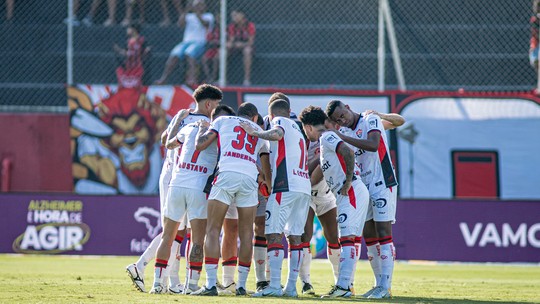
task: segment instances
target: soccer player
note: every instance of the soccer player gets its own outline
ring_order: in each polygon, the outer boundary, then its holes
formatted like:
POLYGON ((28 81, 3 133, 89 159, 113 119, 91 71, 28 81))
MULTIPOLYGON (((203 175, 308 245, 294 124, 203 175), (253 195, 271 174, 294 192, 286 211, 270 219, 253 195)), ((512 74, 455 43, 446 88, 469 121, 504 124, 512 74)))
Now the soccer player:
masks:
MULTIPOLYGON (((170 255, 170 250, 173 243, 181 220, 185 213, 185 206, 178 203, 178 197, 169 192, 163 210, 164 221, 163 226, 163 231, 160 243, 158 249, 156 259, 154 278, 154 283, 150 293, 165 293, 166 289, 163 282, 165 271, 167 268, 170 255)), ((217 87, 205 84, 198 87, 194 92, 194 96, 197 103, 195 111, 189 114, 189 116, 180 123, 180 126, 184 126, 189 123, 203 119, 209 121, 209 117, 211 113, 219 104, 223 96, 221 90, 217 87)), ((188 191, 184 188, 181 199, 185 201, 198 199, 197 195, 192 191, 188 191)))
MULTIPOLYGON (((176 137, 170 140, 167 144, 167 149, 173 149, 180 146, 181 150, 170 184, 170 198, 173 204, 185 206, 191 227, 191 249, 189 253, 188 271, 186 278, 186 295, 198 289, 198 283, 203 261, 203 247, 206 228, 207 209, 206 194, 204 191, 208 186, 211 181, 217 161, 218 150, 216 145, 203 151, 199 151, 195 150, 196 137, 199 130, 199 123, 190 123, 183 128, 176 137)), ((224 115, 234 115, 234 111, 229 107, 225 105, 219 105, 212 113, 212 120, 224 115)))
POLYGON ((320 141, 320 165, 327 185, 336 197, 338 220, 339 241, 341 246, 339 276, 337 283, 324 297, 350 297, 352 293, 349 286, 353 270, 357 261, 354 243, 355 238, 361 236, 367 212, 369 201, 369 195, 365 185, 360 181, 359 170, 355 163, 354 153, 338 136, 334 131, 329 131, 325 125, 327 117, 323 110, 319 107, 309 106, 301 112, 300 117, 305 133, 310 141, 320 141))
POLYGON ((258 113, 256 107, 250 103, 243 103, 238 107, 238 117, 225 116, 213 121, 206 133, 198 135, 196 149, 201 151, 207 148, 212 142, 216 141, 220 150, 218 165, 219 171, 213 183, 208 202, 208 216, 204 249, 205 253, 205 267, 207 278, 205 286, 191 295, 217 295, 217 267, 220 255, 219 238, 225 215, 230 205, 235 202, 238 213, 238 229, 240 241, 240 246, 238 252, 238 283, 236 291, 236 295, 246 295, 246 283, 251 263, 252 251, 253 226, 257 203, 257 178, 258 172, 256 162, 258 154, 261 158, 261 162, 266 183, 270 183, 270 167, 268 155, 268 143, 256 137, 248 135, 240 125, 241 121, 252 123, 255 128, 260 129, 256 124, 258 113))
POLYGON ((369 259, 375 278, 375 286, 362 296, 369 298, 391 298, 391 286, 395 255, 395 250, 392 237, 392 225, 395 221, 397 197, 397 180, 391 160, 385 130, 397 127, 404 123, 404 119, 399 114, 383 114, 371 111, 361 114, 353 112, 349 107, 338 100, 333 100, 327 105, 326 114, 341 127, 338 133, 341 139, 357 149, 356 153, 356 161, 360 167, 362 180, 369 190, 371 202, 363 234, 365 238, 369 259))
MULTIPOLYGON (((126 267, 126 272, 131 279, 136 289, 142 292, 146 292, 144 280, 144 272, 147 264, 155 257, 161 238, 161 232, 152 241, 140 257, 137 262, 126 267)), ((171 179, 174 161, 175 150, 167 150, 165 159, 160 176, 159 185, 160 203, 160 207, 162 219, 162 228, 163 226, 163 212, 169 188, 168 186, 171 179)), ((189 114, 189 110, 180 110, 173 118, 165 131, 161 134, 161 143, 165 146, 167 142, 168 135, 173 133, 176 135, 180 125, 177 121, 183 121, 189 114)), ((173 293, 180 293, 183 287, 180 283, 178 277, 179 259, 174 259, 170 278, 169 291, 173 293)), ((181 244, 186 231, 182 226, 175 238, 177 243, 181 244)), ((176 243, 173 243, 170 253, 175 255, 178 250, 176 243)))
POLYGON ((313 234, 313 224, 314 216, 317 215, 322 226, 323 233, 327 241, 327 257, 331 264, 334 276, 334 284, 337 283, 339 272, 340 247, 338 238, 337 223, 337 209, 335 197, 328 187, 327 183, 324 179, 320 165, 320 143, 318 141, 309 143, 308 152, 308 163, 310 174, 311 186, 311 198, 310 207, 304 230, 302 237, 304 256, 299 275, 303 283, 302 293, 313 295, 315 294, 310 278, 310 267, 312 259, 310 244, 313 234))
POLYGON ((308 171, 306 143, 303 135, 297 123, 290 119, 290 106, 287 101, 279 99, 272 102, 269 107, 269 112, 272 119, 272 128, 267 131, 260 131, 247 123, 239 123, 248 134, 270 141, 270 153, 272 173, 272 193, 267 201, 265 232, 268 243, 268 260, 270 271, 270 285, 252 296, 280 296, 297 297, 296 283, 303 256, 301 240, 309 206, 311 189, 308 171), (281 288, 281 271, 284 254, 282 242, 282 235, 284 231, 288 238, 290 252, 288 281, 284 289, 281 288))

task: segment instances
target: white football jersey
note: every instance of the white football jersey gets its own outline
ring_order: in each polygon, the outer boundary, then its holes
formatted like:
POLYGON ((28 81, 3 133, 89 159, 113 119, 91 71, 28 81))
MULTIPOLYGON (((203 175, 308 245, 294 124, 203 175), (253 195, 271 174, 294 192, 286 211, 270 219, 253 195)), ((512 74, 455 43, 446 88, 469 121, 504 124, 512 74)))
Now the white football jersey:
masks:
MULTIPOLYGON (((166 149, 166 156, 164 165, 164 169, 171 171, 176 160, 178 156, 178 148, 174 149, 166 149)), ((181 122, 178 133, 186 125, 197 121, 201 119, 205 119, 205 120, 209 121, 208 117, 202 114, 197 114, 189 113, 189 115, 181 122)), ((169 124, 167 128, 167 134, 171 133, 173 126, 179 118, 179 112, 173 118, 169 124)))
POLYGON ((222 116, 213 121, 209 129, 218 135, 217 142, 219 153, 219 158, 218 162, 219 172, 223 172, 230 171, 245 174, 256 180, 258 174, 257 165, 257 156, 264 153, 269 153, 268 141, 247 134, 245 130, 239 124, 240 121, 251 123, 255 129, 262 130, 257 124, 245 118, 233 116, 222 116))
MULTIPOLYGON (((340 144, 346 144, 332 131, 326 131, 321 136, 319 140, 320 144, 320 162, 324 177, 330 190, 336 195, 343 185, 346 180, 346 165, 344 159, 337 151, 340 144)), ((359 178, 359 169, 356 163, 353 174, 353 181, 359 178)))
POLYGON ((367 151, 350 146, 355 150, 356 161, 360 169, 360 175, 364 183, 367 187, 370 193, 377 193, 379 189, 389 188, 398 185, 397 180, 391 160, 388 142, 382 121, 378 115, 370 114, 366 116, 361 113, 358 123, 354 129, 343 127, 340 130, 341 133, 350 137, 362 139, 367 139, 370 132, 377 132, 381 133, 378 151, 374 152, 367 151))
POLYGON ((274 193, 290 191, 304 193, 309 195, 311 188, 308 169, 306 143, 304 138, 297 123, 291 119, 284 117, 276 117, 271 121, 273 128, 277 127, 282 129, 284 134, 282 139, 278 141, 270 141, 270 160, 272 171, 272 192, 274 193))
POLYGON ((196 139, 199 128, 196 123, 191 123, 183 127, 177 136, 177 139, 182 145, 177 163, 175 164, 170 185, 198 190, 203 190, 209 181, 210 177, 213 173, 217 162, 218 153, 216 143, 212 143, 208 148, 202 151, 195 150, 196 143, 196 139))
MULTIPOLYGON (((319 141, 314 141, 316 142, 311 142, 309 143, 308 152, 308 164, 312 159, 316 158, 320 158, 320 145, 319 141)), ((315 185, 312 185, 311 189, 312 191, 312 195, 317 196, 319 193, 324 194, 322 193, 327 193, 330 191, 328 187, 327 183, 322 183, 320 182, 315 185)))

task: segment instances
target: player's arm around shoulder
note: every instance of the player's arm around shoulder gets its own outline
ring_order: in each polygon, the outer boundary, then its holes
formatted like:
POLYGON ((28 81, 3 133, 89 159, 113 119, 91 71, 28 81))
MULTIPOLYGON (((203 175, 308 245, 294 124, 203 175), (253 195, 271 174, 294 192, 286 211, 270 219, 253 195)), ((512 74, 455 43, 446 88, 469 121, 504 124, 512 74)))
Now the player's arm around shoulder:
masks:
POLYGON ((196 144, 195 149, 199 151, 205 150, 209 146, 211 145, 213 141, 217 139, 217 135, 219 131, 219 125, 220 117, 210 125, 207 121, 203 120, 199 120, 197 123, 199 128, 196 138, 196 144))
POLYGON ((241 121, 240 125, 249 135, 258 137, 258 138, 267 140, 272 141, 278 141, 282 139, 284 135, 284 129, 280 126, 276 125, 271 128, 270 130, 264 131, 260 128, 255 126, 249 122, 245 122, 241 121))
POLYGON ((384 130, 390 130, 394 129, 403 125, 406 121, 404 117, 396 113, 382 113, 372 110, 367 110, 364 115, 369 115, 371 114, 376 115, 381 118, 381 122, 384 127, 384 130))

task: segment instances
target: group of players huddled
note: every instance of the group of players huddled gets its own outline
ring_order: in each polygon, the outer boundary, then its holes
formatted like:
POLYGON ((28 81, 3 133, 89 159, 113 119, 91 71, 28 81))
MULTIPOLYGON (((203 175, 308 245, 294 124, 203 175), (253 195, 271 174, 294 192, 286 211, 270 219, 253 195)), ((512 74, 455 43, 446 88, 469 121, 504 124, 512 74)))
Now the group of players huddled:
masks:
POLYGON ((163 231, 152 242, 136 263, 127 266, 126 270, 138 290, 145 292, 144 271, 147 264, 155 257, 154 281, 150 293, 176 293, 214 296, 220 294, 250 295, 254 297, 277 296, 298 297, 296 283, 299 275, 302 281, 302 294, 316 295, 310 280, 311 251, 309 243, 313 234, 313 219, 317 214, 328 244, 328 259, 332 266, 335 284, 323 297, 350 297, 354 295, 354 276, 363 236, 366 244, 368 257, 375 278, 374 287, 361 296, 368 298, 391 298, 391 286, 395 255, 392 237, 392 228, 396 212, 397 179, 391 162, 385 130, 396 128, 405 122, 399 114, 385 114, 372 111, 356 113, 339 100, 331 100, 325 110, 315 106, 306 107, 297 117, 291 110, 289 98, 283 93, 273 93, 268 102, 268 115, 263 118, 252 103, 242 103, 236 112, 226 105, 221 105, 222 91, 215 86, 203 84, 193 94, 197 104, 195 110, 182 110, 175 115, 162 137, 167 153, 160 180, 160 194, 163 231), (180 246, 186 235, 186 246, 187 268, 184 285, 179 280, 180 246), (284 287, 281 283, 281 273, 284 256, 283 235, 287 236, 289 253, 288 279, 284 287), (255 293, 247 291, 246 282, 253 259, 257 283, 255 293), (217 273, 220 256, 223 268, 222 282, 218 282, 217 273), (206 282, 199 288, 199 279, 203 266, 206 273, 206 282), (236 283, 234 277, 237 269, 238 274, 236 283))

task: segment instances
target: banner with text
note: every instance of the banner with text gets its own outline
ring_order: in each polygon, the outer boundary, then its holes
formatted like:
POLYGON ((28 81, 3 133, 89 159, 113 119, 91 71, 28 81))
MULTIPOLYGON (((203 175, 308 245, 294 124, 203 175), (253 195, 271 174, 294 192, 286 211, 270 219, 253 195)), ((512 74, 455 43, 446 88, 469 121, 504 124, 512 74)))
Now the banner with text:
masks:
MULTIPOLYGON (((4 219, 1 223, 0 253, 23 253, 115 255, 137 255, 144 251, 151 241, 161 230, 158 198, 149 196, 90 196, 68 195, 13 194, 0 196, 4 219)), ((397 222, 393 227, 397 258, 401 260, 419 259, 426 260, 478 262, 540 262, 540 202, 524 201, 470 201, 400 200, 398 204, 397 222)), ((325 257, 326 245, 320 226, 316 221, 312 245, 314 257, 325 257)))

